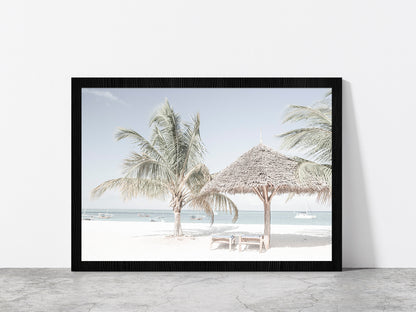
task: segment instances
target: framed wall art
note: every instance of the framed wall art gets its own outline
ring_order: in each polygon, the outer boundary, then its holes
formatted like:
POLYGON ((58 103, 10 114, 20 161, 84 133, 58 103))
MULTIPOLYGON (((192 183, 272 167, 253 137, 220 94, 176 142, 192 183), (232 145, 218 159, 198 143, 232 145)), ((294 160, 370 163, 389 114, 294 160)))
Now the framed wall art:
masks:
POLYGON ((342 224, 341 220, 342 78, 72 78, 72 271, 254 271, 341 270, 342 224))

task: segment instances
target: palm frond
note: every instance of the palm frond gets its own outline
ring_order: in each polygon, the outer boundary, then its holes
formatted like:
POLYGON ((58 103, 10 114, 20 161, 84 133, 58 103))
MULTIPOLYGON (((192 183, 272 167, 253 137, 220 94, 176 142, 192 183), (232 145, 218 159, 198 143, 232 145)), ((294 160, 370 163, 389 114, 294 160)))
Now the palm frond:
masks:
POLYGON ((281 145, 283 149, 294 149, 299 150, 305 152, 306 156, 310 157, 317 161, 328 163, 332 161, 332 131, 320 128, 299 128, 279 135, 279 137, 283 138, 283 141, 281 145))
POLYGON ((208 203, 212 210, 227 212, 234 215, 232 222, 235 223, 238 218, 238 210, 235 204, 230 198, 223 194, 214 192, 210 193, 204 193, 193 196, 189 199, 189 206, 196 208, 201 207, 205 207, 206 203, 208 203))
POLYGON ((324 129, 332 129, 332 122, 331 111, 328 106, 315 107, 303 106, 292 105, 287 109, 283 123, 290 122, 296 122, 303 121, 307 123, 311 127, 320 127, 324 129))
POLYGON ((295 195, 297 195, 296 193, 292 192, 287 194, 287 199, 286 197, 285 203, 287 203, 292 199, 293 199, 295 195))
POLYGON ((119 141, 126 138, 131 138, 132 142, 138 145, 140 150, 144 153, 150 155, 150 156, 158 161, 166 162, 166 161, 162 154, 158 151, 154 145, 153 145, 147 140, 142 136, 135 131, 131 129, 129 129, 119 128, 115 135, 116 140, 119 141))
MULTIPOLYGON (((322 191, 317 193, 317 200, 321 202, 328 202, 331 197, 332 173, 332 110, 331 106, 332 98, 332 90, 329 90, 323 99, 311 107, 307 106, 290 106, 287 110, 283 122, 303 122, 306 127, 295 129, 279 135, 282 139, 281 147, 285 149, 291 149, 302 153, 311 160, 299 159, 298 174, 299 180, 305 182, 310 179, 314 181, 318 181, 328 186, 323 188, 322 191)), ((293 194, 288 194, 287 202, 293 197, 293 194)))
POLYGON ((317 201, 324 204, 329 204, 332 198, 332 169, 331 165, 317 163, 309 161, 301 161, 298 168, 298 172, 299 180, 302 182, 318 181, 323 184, 327 186, 317 193, 317 201))
POLYGON ((150 143, 159 151, 163 154, 163 151, 166 151, 168 146, 166 139, 163 135, 159 128, 156 126, 155 125, 152 129, 152 133, 150 143))
POLYGON ((332 96, 332 89, 331 89, 325 93, 325 99, 326 99, 331 96, 332 96))
POLYGON ((205 214, 210 217, 211 221, 211 226, 214 222, 214 220, 215 216, 212 207, 211 203, 203 198, 200 198, 200 199, 193 201, 189 204, 189 207, 195 210, 200 210, 204 211, 205 214))
POLYGON ((193 118, 193 123, 186 123, 183 135, 184 153, 181 162, 181 173, 184 174, 187 170, 202 162, 204 153, 205 153, 205 148, 201 140, 199 128, 200 128, 200 118, 198 113, 193 118))
POLYGON ((133 152, 130 157, 124 160, 123 167, 124 168, 123 172, 126 177, 130 177, 147 178, 156 179, 167 183, 173 179, 173 174, 170 170, 169 166, 164 163, 152 158, 147 155, 144 155, 133 152))
POLYGON ((198 194, 206 183, 207 183, 212 179, 208 168, 203 164, 198 164, 188 171, 183 181, 188 188, 192 194, 198 194))
POLYGON ((163 103, 154 113, 151 119, 149 125, 158 127, 161 133, 164 138, 166 143, 166 148, 165 153, 166 159, 172 160, 173 171, 178 175, 180 171, 180 163, 181 149, 183 146, 183 136, 181 123, 181 119, 179 114, 175 113, 166 98, 164 105, 163 103))
POLYGON ((109 190, 119 190, 124 200, 129 200, 135 198, 140 195, 150 199, 159 199, 164 200, 168 194, 168 188, 161 182, 149 179, 127 178, 119 178, 106 181, 98 186, 92 190, 91 195, 93 199, 100 197, 103 193, 109 190))
POLYGON ((324 165, 309 161, 304 161, 299 164, 298 171, 299 181, 306 182, 311 180, 315 181, 317 180, 331 187, 332 183, 332 169, 330 165, 324 165))

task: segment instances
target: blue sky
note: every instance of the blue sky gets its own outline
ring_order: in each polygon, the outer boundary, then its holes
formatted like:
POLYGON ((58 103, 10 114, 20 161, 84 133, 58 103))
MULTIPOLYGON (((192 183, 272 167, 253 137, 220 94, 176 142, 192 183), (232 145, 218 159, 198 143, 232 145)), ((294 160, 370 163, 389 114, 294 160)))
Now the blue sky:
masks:
MULTIPOLYGON (((297 127, 295 124, 281 124, 285 110, 290 105, 312 105, 323 98, 328 89, 309 88, 305 89, 261 89, 257 88, 249 89, 159 89, 155 88, 143 89, 82 89, 82 200, 84 209, 101 208, 144 209, 148 208, 165 209, 169 208, 167 203, 156 200, 138 199, 124 203, 117 192, 108 192, 99 199, 90 201, 90 193, 93 188, 106 180, 120 177, 122 160, 135 148, 128 140, 115 142, 114 135, 118 127, 131 128, 147 138, 151 134, 148 124, 151 114, 167 98, 175 111, 179 113, 184 121, 189 121, 193 115, 199 112, 201 120, 200 130, 202 139, 208 151, 205 158, 205 162, 211 172, 219 171, 234 161, 242 154, 260 143, 260 132, 264 144, 280 152, 280 141, 275 135, 297 127)), ((304 196, 296 198, 286 203, 284 196, 273 198, 272 210, 304 210, 308 202, 313 210, 327 210, 331 208, 317 205, 314 200, 304 196)), ((263 210, 262 204, 255 196, 245 195, 237 195, 233 197, 240 209, 263 210)))

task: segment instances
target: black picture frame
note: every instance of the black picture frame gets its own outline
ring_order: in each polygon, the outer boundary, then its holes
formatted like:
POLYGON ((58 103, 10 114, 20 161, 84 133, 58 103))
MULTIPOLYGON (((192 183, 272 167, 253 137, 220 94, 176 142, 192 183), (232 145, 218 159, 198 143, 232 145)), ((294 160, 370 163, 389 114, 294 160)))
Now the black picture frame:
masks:
POLYGON ((338 271, 342 270, 342 78, 72 78, 72 221, 72 238, 71 271, 77 271, 338 271), (81 172, 82 168, 81 157, 81 96, 82 88, 332 88, 332 114, 333 130, 332 141, 333 147, 332 180, 332 261, 82 261, 81 254, 81 234, 82 218, 81 195, 81 172))

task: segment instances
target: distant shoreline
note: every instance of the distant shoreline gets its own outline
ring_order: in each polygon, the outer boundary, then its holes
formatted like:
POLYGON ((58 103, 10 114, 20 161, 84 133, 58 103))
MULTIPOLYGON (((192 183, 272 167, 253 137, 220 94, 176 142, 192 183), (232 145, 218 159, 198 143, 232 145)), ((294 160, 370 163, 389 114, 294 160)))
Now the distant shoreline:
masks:
MULTIPOLYGON (((162 222, 173 222, 174 215, 171 210, 162 210, 145 209, 141 210, 91 210, 83 211, 83 219, 94 219, 89 222, 102 221, 111 222, 116 221, 129 222, 127 221, 138 222, 146 222, 150 221, 154 223, 162 222), (109 214, 108 218, 99 218, 104 215, 109 214)), ((296 218, 297 211, 272 211, 271 223, 278 225, 325 225, 330 226, 332 223, 332 213, 325 211, 313 211, 309 213, 314 217, 309 219, 301 218, 296 218)), ((229 213, 221 212, 215 213, 214 218, 214 223, 219 224, 264 224, 264 215, 263 211, 240 211, 238 218, 236 223, 232 223, 233 216, 229 213)), ((181 222, 185 222, 203 224, 211 224, 211 217, 200 211, 196 210, 183 210, 181 214, 181 222)))
MULTIPOLYGON (((167 211, 172 211, 172 209, 159 209, 133 208, 135 209, 127 208, 99 208, 101 209, 93 208, 83 208, 82 211, 104 212, 108 210, 111 211, 127 211, 136 212, 147 211, 151 212, 160 211, 166 212, 167 211)), ((305 210, 275 210, 271 209, 272 212, 300 212, 305 210)), ((194 212, 195 214, 200 213, 204 213, 201 211, 184 208, 182 212, 194 212)), ((258 210, 247 210, 243 209, 245 210, 239 210, 239 212, 262 212, 264 211, 260 209, 258 210)), ((325 212, 332 213, 332 210, 312 210, 312 212, 325 212)), ((219 211, 218 211, 218 213, 223 213, 219 211)))

